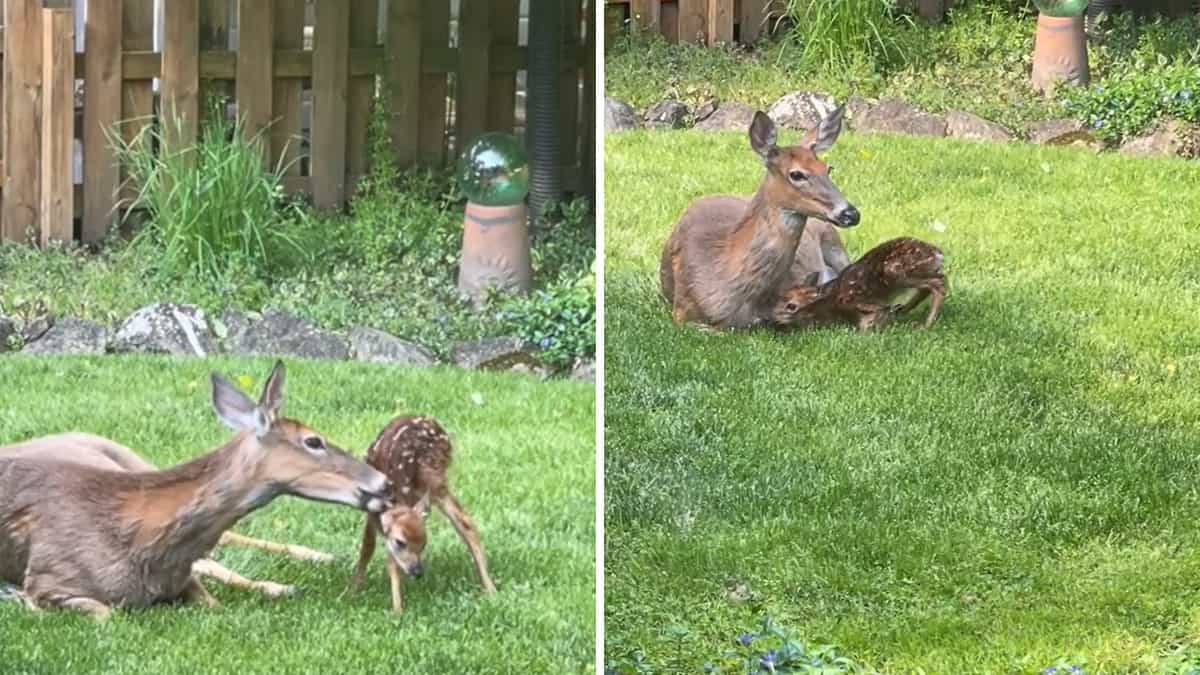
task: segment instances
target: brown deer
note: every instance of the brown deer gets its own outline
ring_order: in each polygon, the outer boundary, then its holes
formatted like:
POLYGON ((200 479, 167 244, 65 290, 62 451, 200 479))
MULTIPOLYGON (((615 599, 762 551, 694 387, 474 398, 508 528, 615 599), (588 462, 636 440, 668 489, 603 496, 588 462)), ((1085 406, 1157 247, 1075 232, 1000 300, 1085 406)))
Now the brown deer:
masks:
POLYGON ((70 446, 56 446, 53 439, 37 439, 9 457, 8 449, 0 449, 0 580, 21 585, 24 602, 35 608, 68 608, 103 618, 115 607, 141 607, 182 598, 214 603, 193 575, 193 565, 207 556, 228 529, 242 517, 283 494, 351 506, 371 512, 384 511, 390 486, 384 475, 326 441, 318 432, 280 414, 284 399, 284 366, 277 362, 257 404, 216 372, 212 376, 212 404, 219 418, 236 432, 230 441, 206 455, 163 471, 111 470, 65 460, 70 446))
POLYGON ((827 323, 853 323, 862 332, 888 324, 897 314, 913 309, 930 296, 930 308, 924 323, 927 328, 935 322, 947 293, 943 264, 944 257, 940 249, 928 243, 905 237, 887 241, 872 249, 835 278, 830 279, 824 274, 811 275, 803 281, 783 289, 770 313, 770 321, 779 326, 800 326, 827 323), (899 296, 915 289, 915 294, 902 305, 891 304, 899 296))
MULTIPOLYGON (((797 260, 797 250, 809 219, 822 220, 840 227, 853 227, 861 216, 829 178, 829 167, 817 157, 832 147, 841 130, 844 106, 839 106, 793 146, 777 147, 775 125, 765 113, 757 112, 748 131, 751 148, 763 159, 767 173, 750 201, 734 196, 707 196, 694 201, 680 217, 664 247, 660 265, 660 285, 663 296, 672 306, 673 320, 679 324, 694 322, 715 328, 745 328, 758 324, 763 314, 770 311, 780 287, 786 283, 797 260)), ((834 254, 837 247, 824 236, 825 243, 834 254)), ((822 238, 817 237, 811 245, 822 248, 822 238)), ((835 267, 844 264, 840 259, 830 263, 835 267)))
MULTIPOLYGON (((108 439, 93 435, 80 433, 66 433, 0 448, 0 456, 9 458, 22 457, 46 460, 53 459, 107 471, 144 472, 158 471, 157 467, 147 462, 131 449, 108 439)), ((269 597, 277 598, 294 594, 296 589, 292 586, 268 581, 254 581, 237 574, 213 560, 205 558, 196 562, 192 567, 195 574, 237 587, 260 592, 269 597)), ((253 548, 286 555, 302 560, 318 562, 332 562, 332 555, 301 546, 271 542, 247 537, 230 531, 222 534, 218 545, 253 548)))
POLYGON ((450 490, 446 475, 451 459, 452 449, 448 435, 433 418, 402 416, 389 423, 367 450, 366 462, 386 474, 391 482, 392 507, 379 514, 367 513, 359 559, 352 580, 353 589, 361 588, 366 568, 375 550, 377 536, 382 537, 389 555, 387 561, 391 587, 393 612, 403 611, 403 575, 419 578, 423 572, 423 554, 426 543, 426 520, 431 502, 449 519, 470 552, 485 592, 492 595, 496 590, 488 572, 485 554, 474 523, 450 490))

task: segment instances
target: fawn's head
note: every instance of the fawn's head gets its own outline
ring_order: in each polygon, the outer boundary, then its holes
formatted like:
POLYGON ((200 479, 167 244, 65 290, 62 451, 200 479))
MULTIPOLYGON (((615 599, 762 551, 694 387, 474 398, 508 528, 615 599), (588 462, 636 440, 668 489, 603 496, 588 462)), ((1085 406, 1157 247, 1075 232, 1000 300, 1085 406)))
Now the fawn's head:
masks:
POLYGON ((426 545, 426 520, 429 510, 429 495, 427 492, 414 506, 397 504, 386 510, 380 516, 380 522, 388 553, 409 577, 419 578, 423 572, 422 556, 426 545))
POLYGON ((808 309, 823 295, 818 285, 802 284, 783 290, 772 309, 772 320, 781 325, 791 325, 815 318, 815 314, 808 309))
POLYGON ((268 485, 280 492, 314 500, 344 504, 372 512, 381 512, 389 505, 386 496, 390 483, 385 475, 327 441, 322 435, 298 421, 282 417, 285 371, 282 362, 277 362, 265 385, 259 402, 255 402, 218 373, 212 373, 212 405, 219 419, 234 430, 242 433, 238 440, 237 469, 245 473, 243 477, 255 483, 268 485))
POLYGON ((830 179, 830 167, 817 156, 831 148, 840 133, 844 111, 843 104, 831 112, 813 129, 808 131, 797 145, 781 147, 776 145, 777 134, 774 122, 763 111, 756 112, 749 130, 750 146, 762 157, 768 172, 764 187, 766 200, 771 204, 800 216, 821 219, 840 227, 851 227, 858 224, 860 217, 859 211, 848 201, 830 179))

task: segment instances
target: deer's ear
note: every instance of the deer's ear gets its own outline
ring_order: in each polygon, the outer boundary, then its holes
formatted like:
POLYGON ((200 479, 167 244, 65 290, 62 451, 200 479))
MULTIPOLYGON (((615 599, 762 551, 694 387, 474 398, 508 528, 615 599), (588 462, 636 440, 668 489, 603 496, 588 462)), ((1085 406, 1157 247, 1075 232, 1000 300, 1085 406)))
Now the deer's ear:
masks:
POLYGON ((756 111, 749 130, 750 145, 754 151, 766 161, 776 151, 777 137, 776 127, 770 117, 761 111, 756 111))
POLYGON ((845 108, 845 104, 843 103, 826 115, 816 127, 808 131, 800 143, 810 148, 814 153, 819 154, 823 153, 830 149, 837 139, 841 131, 845 108))
POLYGON ((235 431, 252 430, 258 432, 260 412, 259 408, 253 401, 234 385, 217 373, 212 373, 211 377, 212 395, 212 405, 215 413, 220 421, 235 431))
POLYGON ((271 421, 275 420, 283 406, 285 397, 285 380, 286 374, 284 365, 282 361, 277 361, 265 384, 260 399, 259 406, 267 419, 271 421))

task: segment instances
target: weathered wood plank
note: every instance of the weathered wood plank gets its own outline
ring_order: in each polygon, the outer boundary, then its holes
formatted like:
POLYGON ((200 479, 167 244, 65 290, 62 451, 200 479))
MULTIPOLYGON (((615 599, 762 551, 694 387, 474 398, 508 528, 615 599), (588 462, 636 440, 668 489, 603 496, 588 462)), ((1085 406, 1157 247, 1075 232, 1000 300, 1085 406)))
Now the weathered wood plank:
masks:
MULTIPOLYGON (((150 117, 153 113, 153 92, 151 78, 133 79, 126 76, 128 52, 153 49, 154 0, 123 0, 121 41, 124 54, 122 58, 122 80, 121 108, 122 130, 126 142, 132 142, 150 122, 150 117)), ((135 186, 123 184, 128 179, 127 172, 122 171, 123 186, 121 196, 122 202, 128 202, 135 198, 137 191, 135 186)))
POLYGON ((85 25, 85 43, 92 56, 87 62, 84 81, 83 177, 84 197, 81 239, 85 241, 99 241, 107 235, 113 223, 121 173, 108 135, 116 131, 122 115, 122 0, 90 0, 85 25))
POLYGON ((389 0, 387 32, 387 71, 386 78, 389 101, 391 142, 397 160, 402 167, 415 163, 419 147, 420 121, 422 41, 421 0, 389 0))
MULTIPOLYGON (((347 171, 352 175, 366 174, 368 167, 368 130, 376 80, 374 75, 353 77, 349 83, 347 118, 347 171)), ((351 0, 350 48, 371 48, 376 46, 378 41, 379 0, 351 0)))
POLYGON ((419 161, 428 165, 440 165, 445 161, 447 120, 448 78, 445 73, 454 68, 457 61, 455 56, 445 62, 451 66, 445 71, 432 70, 436 61, 450 51, 449 3, 438 0, 425 0, 420 31, 424 34, 420 56, 422 72, 421 79, 421 95, 418 107, 419 123, 417 132, 419 136, 417 143, 419 161))
POLYGON ((661 0, 633 0, 630 4, 631 25, 635 30, 655 32, 660 32, 661 10, 661 0))
POLYGON ((39 122, 43 50, 42 46, 41 7, 39 0, 6 0, 5 13, 6 20, 4 73, 5 163, 4 197, 0 217, 0 235, 4 240, 34 243, 39 240, 41 133, 39 122))
POLYGON ((722 43, 727 44, 732 43, 733 39, 734 11, 734 0, 709 0, 707 11, 707 38, 710 45, 722 43))
POLYGON ((689 42, 703 44, 707 42, 707 0, 679 0, 677 5, 678 11, 678 41, 683 42, 689 42))
POLYGON ((460 0, 458 21, 459 37, 458 44, 463 47, 458 50, 459 66, 456 83, 456 109, 455 152, 458 153, 487 129, 489 66, 488 62, 491 38, 489 27, 490 17, 490 0, 460 0))
POLYGON ((347 103, 349 64, 349 6, 343 3, 324 0, 317 3, 313 57, 313 105, 311 173, 314 205, 321 209, 339 208, 344 201, 346 171, 347 103))
POLYGON ((71 242, 74 238, 74 185, 73 181, 74 85, 73 59, 75 39, 74 13, 72 9, 42 9, 42 137, 40 214, 41 224, 40 242, 44 246, 57 242, 71 242))
MULTIPOLYGON (((214 51, 230 51, 230 28, 231 20, 228 0, 199 0, 200 17, 198 43, 203 58, 203 52, 214 51)), ((204 78, 202 66, 199 99, 201 107, 212 106, 214 98, 228 99, 233 91, 232 83, 226 78, 204 78)), ((201 111, 202 116, 209 114, 210 110, 206 108, 201 111)), ((255 0, 257 4, 263 0, 255 0)))
POLYGON ((745 44, 751 44, 757 41, 766 29, 766 11, 770 0, 741 0, 741 10, 739 20, 739 40, 745 44))
POLYGON ((166 144, 178 152, 195 144, 199 110, 199 61, 198 0, 173 0, 164 4, 165 24, 162 59, 161 102, 163 134, 166 144))
POLYGON ((272 85, 274 71, 272 41, 274 34, 274 0, 241 0, 238 4, 238 49, 236 65, 236 91, 237 113, 244 126, 244 133, 250 138, 258 138, 262 146, 264 166, 269 168, 271 164, 271 141, 267 134, 273 118, 272 85))
MULTIPOLYGON (((276 167, 282 166, 286 175, 299 177, 301 170, 302 106, 302 77, 286 77, 279 74, 279 51, 274 54, 273 106, 274 123, 271 128, 272 161, 276 167)), ((304 25, 304 0, 274 0, 273 46, 275 50, 302 50, 304 25)), ((311 53, 301 52, 306 58, 311 70, 311 53)))
MULTIPOLYGON (((488 89, 488 104, 487 129, 510 132, 514 129, 516 105, 516 72, 496 72, 493 68, 488 89)), ((520 0, 493 0, 490 21, 493 48, 500 45, 517 47, 519 36, 520 0)))

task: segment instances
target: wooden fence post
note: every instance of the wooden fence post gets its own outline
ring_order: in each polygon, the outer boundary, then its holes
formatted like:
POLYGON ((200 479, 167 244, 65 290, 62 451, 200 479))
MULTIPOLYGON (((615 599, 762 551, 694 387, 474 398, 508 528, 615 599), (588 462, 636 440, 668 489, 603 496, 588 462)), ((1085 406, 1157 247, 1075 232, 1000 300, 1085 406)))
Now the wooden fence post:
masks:
POLYGON ((707 39, 709 45, 715 45, 719 43, 730 44, 733 40, 734 10, 734 0, 709 0, 707 12, 707 39))
MULTIPOLYGON (((515 123, 516 97, 516 72, 498 72, 492 71, 488 88, 488 104, 487 127, 492 130, 513 132, 515 123)), ((520 6, 519 0, 493 0, 490 25, 493 47, 514 47, 518 46, 520 6)))
POLYGON ((416 162, 419 147, 420 119, 422 48, 422 15, 421 0, 389 0, 389 7, 387 31, 387 75, 390 116, 390 132, 393 151, 400 165, 406 167, 416 162))
POLYGON ((68 0, 65 8, 60 8, 64 1, 47 2, 42 13, 42 101, 41 204, 41 245, 46 246, 56 242, 71 242, 74 238, 73 215, 74 194, 73 173, 74 101, 74 59, 75 37, 74 13, 68 0))
POLYGON ((85 41, 88 57, 85 64, 83 153, 84 172, 83 209, 81 239, 85 241, 99 241, 107 235, 115 217, 120 176, 117 158, 108 134, 116 132, 122 114, 122 0, 89 0, 85 27, 85 41))
POLYGON ((346 172, 347 104, 349 68, 350 7, 341 0, 319 0, 316 5, 316 14, 313 56, 313 101, 311 177, 314 206, 320 209, 340 208, 344 201, 346 172))
POLYGON ((275 17, 273 0, 238 0, 238 41, 235 90, 238 117, 244 122, 244 132, 247 138, 257 138, 262 148, 264 169, 271 170, 271 141, 268 128, 273 118, 273 78, 274 50, 271 45, 274 34, 273 22, 275 17))
MULTIPOLYGON (((121 89, 121 117, 125 142, 132 142, 150 123, 150 117, 153 113, 153 100, 152 79, 124 80, 121 89)), ((126 51, 149 51, 153 49, 154 9, 154 0, 123 0, 121 39, 122 49, 126 51)), ((123 188, 121 199, 127 201, 133 199, 137 193, 136 186, 128 185, 123 188)))
POLYGON ((486 129, 487 117, 491 35, 489 27, 490 19, 490 0, 460 0, 458 23, 459 32, 458 49, 458 72, 456 82, 456 109, 455 155, 461 154, 462 150, 486 129))
POLYGON ((632 0, 629 7, 630 11, 631 27, 636 31, 642 31, 656 33, 660 32, 661 10, 661 0, 632 0))
MULTIPOLYGON (((419 139, 417 143, 417 157, 421 163, 428 165, 440 165, 446 160, 448 79, 447 73, 427 73, 419 77, 419 101, 412 101, 419 119, 416 129, 419 139)), ((433 47, 448 47, 450 35, 449 21, 450 13, 449 3, 442 0, 424 0, 418 29, 420 48, 413 47, 417 52, 415 56, 420 64, 425 62, 433 47)), ((422 0, 414 0, 419 4, 422 0)))
MULTIPOLYGON (((273 83, 272 110, 275 117, 271 132, 272 162, 283 166, 285 176, 299 176, 301 168, 300 164, 302 125, 302 95, 303 81, 299 78, 274 78, 273 83)), ((286 50, 299 50, 303 48, 304 19, 304 0, 274 0, 273 49, 286 50)))
POLYGON ((757 41, 765 29, 766 11, 769 5, 769 0, 741 0, 740 31, 739 39, 744 44, 752 44, 757 41))
POLYGON ((707 6, 708 0, 678 0, 678 41, 705 44, 707 40, 707 6))
MULTIPOLYGON (((199 59, 198 0, 171 0, 164 4, 165 28, 163 40, 161 86, 161 125, 166 145, 172 152, 179 152, 192 147, 196 141, 197 121, 199 113, 199 59)), ((194 153, 189 151, 187 157, 194 161, 194 153)))
MULTIPOLYGON (((347 173, 350 178, 356 180, 369 170, 368 131, 375 91, 375 75, 351 78, 349 85, 347 120, 347 173)), ((377 46, 379 19, 377 0, 352 0, 350 22, 350 48, 370 48, 377 46)))
POLYGON ((3 85, 5 132, 4 196, 0 218, 0 233, 5 240, 33 243, 41 239, 39 234, 41 131, 39 124, 43 50, 42 45, 41 0, 6 0, 5 51, 3 85))

